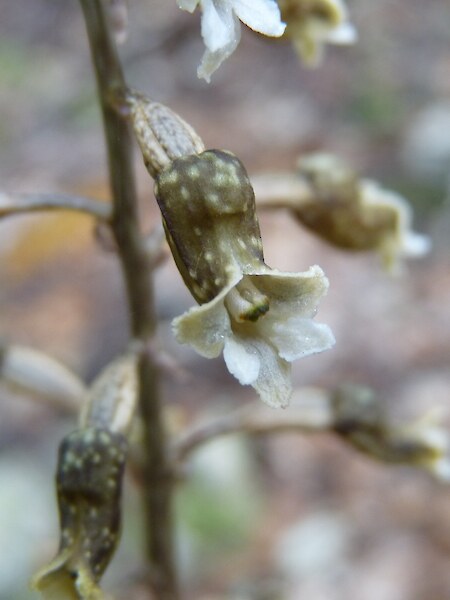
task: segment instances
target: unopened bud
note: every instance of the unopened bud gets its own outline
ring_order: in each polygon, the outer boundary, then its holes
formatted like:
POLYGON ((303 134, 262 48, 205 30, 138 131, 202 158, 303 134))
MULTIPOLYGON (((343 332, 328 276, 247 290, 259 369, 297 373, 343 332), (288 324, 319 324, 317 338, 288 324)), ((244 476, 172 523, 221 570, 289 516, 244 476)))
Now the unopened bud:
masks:
POLYGON ((85 395, 80 420, 80 427, 94 427, 107 429, 114 433, 128 434, 132 426, 136 408, 138 389, 137 370, 136 366, 137 362, 135 353, 130 353, 116 359, 105 368, 94 381, 85 395))
POLYGON ((113 433, 107 430, 92 427, 77 430, 66 437, 60 447, 57 471, 57 494, 61 528, 59 552, 53 561, 36 575, 32 582, 32 586, 43 594, 46 600, 78 599, 85 600, 96 600, 103 597, 97 585, 114 553, 120 535, 120 503, 122 480, 127 450, 127 441, 122 435, 113 433))
POLYGON ((130 115, 134 131, 143 156, 145 165, 150 174, 154 178, 175 159, 194 154, 199 154, 205 150, 204 143, 191 126, 173 111, 164 105, 153 101, 139 94, 132 94, 127 98, 130 108, 130 115))

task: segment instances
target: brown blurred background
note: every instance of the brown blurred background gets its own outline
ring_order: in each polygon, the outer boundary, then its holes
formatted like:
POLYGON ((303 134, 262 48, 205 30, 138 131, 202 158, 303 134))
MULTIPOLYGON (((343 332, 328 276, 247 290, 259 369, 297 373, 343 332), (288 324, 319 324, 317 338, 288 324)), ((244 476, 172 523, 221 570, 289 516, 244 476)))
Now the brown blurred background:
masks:
MULTIPOLYGON (((129 38, 121 50, 129 84, 176 109, 203 137, 207 146, 233 150, 252 172, 292 169, 299 154, 316 150, 335 152, 362 173, 407 196, 416 210, 415 228, 433 237, 433 252, 423 260, 409 263, 407 273, 396 280, 383 273, 374 255, 352 255, 326 247, 283 213, 260 215, 267 264, 283 270, 302 270, 317 262, 330 277, 331 290, 319 309, 318 320, 331 325, 338 342, 333 351, 295 363, 294 384, 333 386, 345 380, 373 386, 391 414, 400 419, 419 416, 434 406, 441 407, 447 427, 450 380, 450 208, 447 202, 450 158, 450 9, 447 0, 356 0, 348 4, 361 40, 354 48, 328 47, 324 64, 317 71, 304 70, 288 42, 268 40, 246 30, 237 52, 218 70, 209 86, 195 77, 202 50, 198 18, 178 10, 175 0, 129 0, 129 38)), ((216 444, 198 455, 192 466, 192 481, 179 495, 179 550, 186 598, 249 600, 448 600, 450 596, 450 491, 419 472, 374 464, 330 436, 311 437, 287 436, 247 444, 233 438, 216 444)), ((31 192, 65 191, 108 199, 102 133, 83 22, 77 2, 19 1, 0 3, 0 190, 31 192)), ((127 325, 122 283, 116 257, 96 243, 90 218, 68 214, 12 218, 0 223, 0 336, 6 341, 37 347, 63 361, 87 381, 127 344, 127 325)), ((57 548, 57 520, 52 484, 58 440, 76 424, 46 405, 2 387, 0 391, 0 600, 28 600, 27 579, 57 548)), ((252 388, 240 388, 219 359, 208 362, 172 341, 169 321, 193 303, 169 258, 155 275, 161 342, 185 371, 184 377, 164 379, 164 391, 174 423, 189 423, 200 415, 222 413, 255 397, 252 388)), ((124 541, 105 583, 118 598, 132 598, 126 591, 141 563, 137 490, 127 485, 124 541)), ((158 220, 150 179, 135 155, 145 224, 149 227, 158 220)), ((146 597, 136 587, 133 598, 146 597)))

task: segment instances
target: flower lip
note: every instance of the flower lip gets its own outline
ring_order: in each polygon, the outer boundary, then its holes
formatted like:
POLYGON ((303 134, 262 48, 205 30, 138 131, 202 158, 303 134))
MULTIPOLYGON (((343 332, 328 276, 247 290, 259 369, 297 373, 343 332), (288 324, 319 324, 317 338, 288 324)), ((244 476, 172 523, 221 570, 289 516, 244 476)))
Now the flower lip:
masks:
POLYGON ((198 307, 194 307, 173 321, 173 329, 179 342, 189 344, 201 355, 210 358, 216 357, 223 351, 225 362, 230 372, 244 385, 252 385, 267 404, 273 407, 287 407, 292 390, 290 380, 290 363, 296 359, 329 349, 334 345, 334 337, 328 326, 315 323, 312 319, 315 314, 319 300, 327 291, 328 281, 319 267, 315 266, 302 273, 284 273, 274 270, 262 264, 259 273, 245 274, 238 276, 212 300, 198 307), (239 304, 242 300, 242 290, 256 289, 258 296, 253 292, 253 297, 267 297, 269 308, 254 319, 240 319, 239 304))

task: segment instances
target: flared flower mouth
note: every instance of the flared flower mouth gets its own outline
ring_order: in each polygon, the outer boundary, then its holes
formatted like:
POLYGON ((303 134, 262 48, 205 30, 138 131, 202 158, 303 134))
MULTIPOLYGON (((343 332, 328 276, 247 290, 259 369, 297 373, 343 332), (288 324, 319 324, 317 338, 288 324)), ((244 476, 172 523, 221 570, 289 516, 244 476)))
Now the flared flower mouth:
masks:
POLYGON ((31 583, 32 587, 40 592, 44 600, 107 600, 107 598, 101 590, 96 584, 90 570, 83 564, 72 564, 71 550, 67 549, 58 555, 54 561, 43 571, 37 574, 31 583))
POLYGON ((431 250, 431 240, 425 235, 414 232, 412 228, 412 220, 413 216, 411 207, 405 199, 397 193, 384 189, 375 182, 365 179, 361 183, 361 192, 362 204, 367 207, 390 213, 394 216, 394 226, 391 231, 387 231, 381 240, 379 246, 379 250, 384 264, 387 269, 393 272, 399 271, 401 267, 401 259, 406 258, 416 258, 424 256, 431 250))
POLYGON ((283 273, 263 265, 259 273, 245 274, 240 272, 212 301, 191 309, 173 321, 174 332, 179 342, 189 344, 200 354, 208 358, 217 357, 222 351, 228 370, 244 385, 252 385, 267 404, 273 407, 284 407, 288 405, 292 390, 290 379, 290 363, 296 359, 326 350, 334 346, 334 337, 328 325, 315 323, 313 319, 320 299, 328 290, 328 281, 320 267, 314 266, 304 273, 283 273))
POLYGON ((324 154, 312 154, 301 158, 298 164, 300 178, 304 178, 310 188, 310 197, 303 202, 289 201, 289 207, 302 224, 317 233, 320 237, 334 246, 353 251, 375 251, 379 253, 384 267, 393 274, 401 271, 403 258, 419 258, 429 252, 431 245, 429 238, 425 235, 417 233, 412 229, 413 213, 408 201, 397 193, 384 188, 376 182, 366 179, 359 179, 356 174, 336 157, 324 154))

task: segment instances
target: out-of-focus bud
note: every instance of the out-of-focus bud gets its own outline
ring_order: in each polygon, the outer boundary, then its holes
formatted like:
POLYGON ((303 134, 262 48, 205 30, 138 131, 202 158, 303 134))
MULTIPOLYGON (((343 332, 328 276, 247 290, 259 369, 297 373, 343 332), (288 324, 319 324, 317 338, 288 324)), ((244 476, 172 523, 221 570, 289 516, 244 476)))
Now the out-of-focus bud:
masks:
POLYGON ((0 379, 13 388, 19 391, 45 398, 48 402, 53 402, 57 407, 66 409, 71 412, 78 409, 81 404, 82 398, 86 391, 84 384, 72 371, 54 359, 43 353, 27 347, 12 345, 0 349, 0 379))
POLYGON ((97 585, 115 550, 120 535, 120 500, 122 479, 127 450, 127 441, 122 435, 100 428, 88 427, 69 434, 61 443, 59 454, 56 479, 61 532, 59 551, 55 559, 32 579, 32 587, 40 592, 46 600, 99 600, 104 597, 97 585))
POLYGON ((138 393, 137 362, 135 353, 131 352, 116 359, 105 368, 95 380, 85 395, 82 410, 80 416, 80 427, 93 427, 107 429, 112 432, 128 435, 132 426, 136 408, 138 393))
POLYGON ((205 149, 203 142, 191 126, 173 111, 166 106, 137 93, 130 93, 127 99, 129 106, 132 125, 143 156, 144 162, 149 173, 154 178, 175 159, 185 156, 202 153, 205 149))
POLYGON ((343 0, 278 0, 281 12, 282 18, 287 24, 285 36, 291 39, 300 57, 306 66, 313 67, 318 66, 323 57, 325 43, 345 45, 354 43, 357 38, 356 30, 349 20, 347 8, 343 0))
POLYGON ((425 469, 439 479, 446 482, 450 482, 450 434, 427 419, 403 426, 393 425, 386 419, 373 391, 362 386, 344 385, 336 390, 332 399, 334 414, 334 430, 349 443, 360 451, 382 462, 408 465, 425 469))
POLYGON ((429 250, 430 243, 427 237, 411 231, 412 211, 406 200, 393 192, 383 189, 373 182, 366 180, 359 180, 356 174, 334 156, 321 154, 314 154, 300 159, 298 165, 299 175, 307 181, 311 188, 310 197, 299 202, 297 208, 292 201, 289 206, 301 223, 328 242, 338 247, 354 251, 374 250, 379 252, 387 270, 395 271, 399 266, 402 257, 421 256, 429 250))
POLYGON ((127 438, 133 422, 137 398, 136 352, 131 351, 114 361, 100 373, 84 396, 85 405, 81 414, 79 429, 65 437, 60 446, 56 478, 61 533, 59 551, 54 560, 33 578, 32 587, 41 592, 45 600, 102 600, 106 597, 97 585, 113 555, 120 535, 121 489, 128 445, 127 438))

